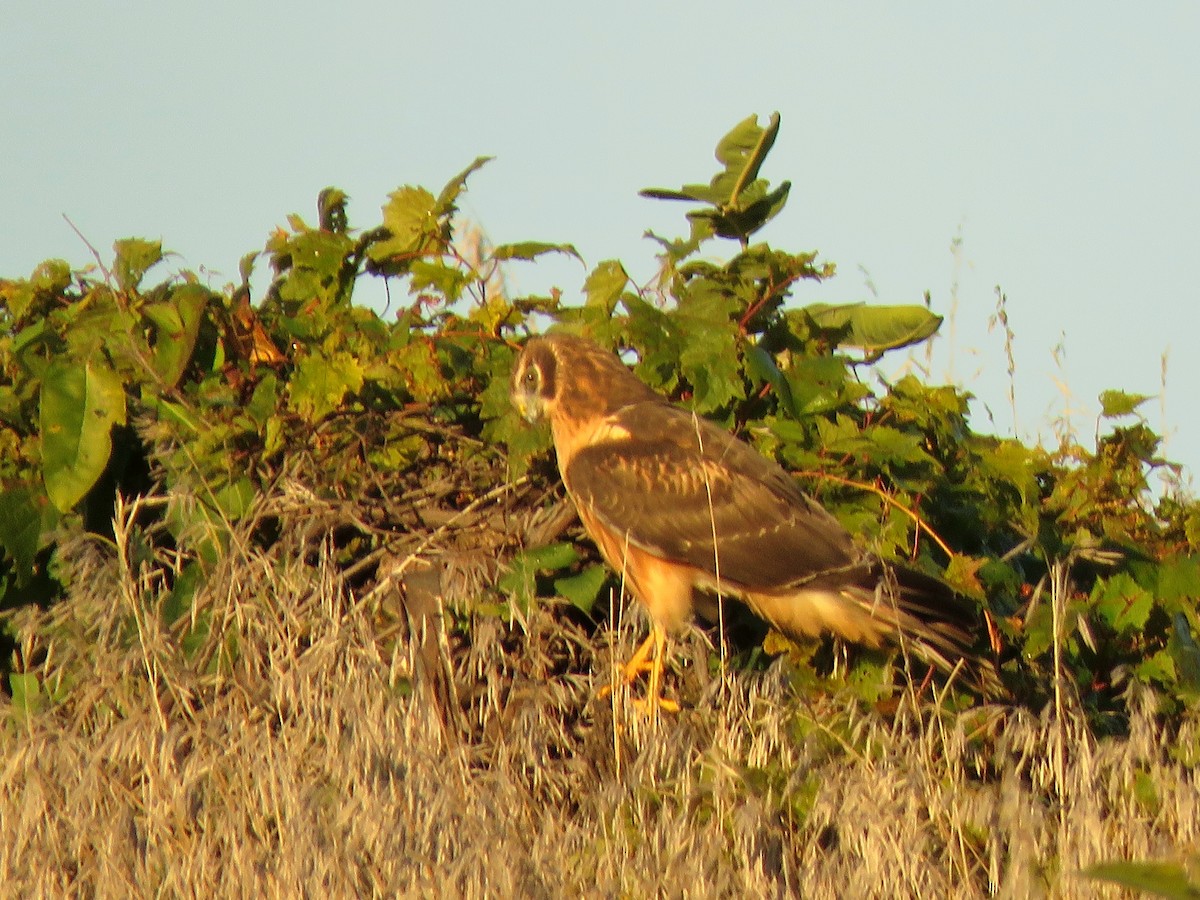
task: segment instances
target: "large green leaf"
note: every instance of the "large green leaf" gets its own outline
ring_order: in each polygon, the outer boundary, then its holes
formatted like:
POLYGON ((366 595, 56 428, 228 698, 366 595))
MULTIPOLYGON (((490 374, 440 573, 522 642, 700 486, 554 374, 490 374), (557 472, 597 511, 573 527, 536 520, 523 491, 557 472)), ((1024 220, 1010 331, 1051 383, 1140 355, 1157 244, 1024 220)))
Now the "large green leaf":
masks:
POLYGON ((752 115, 740 122, 720 140, 715 153, 717 160, 726 167, 712 179, 709 185, 686 185, 677 191, 659 188, 648 188, 639 192, 642 196, 654 199, 678 200, 708 203, 723 209, 735 206, 738 202, 742 191, 756 180, 759 171, 778 134, 780 119, 778 113, 773 113, 766 128, 759 126, 757 115, 752 115))
POLYGON ((732 399, 743 395, 744 389, 737 351, 737 328, 735 317, 743 307, 744 299, 709 282, 701 282, 690 289, 672 316, 674 326, 683 346, 677 358, 680 372, 693 387, 693 395, 690 405, 696 412, 707 414, 719 409, 732 399))
POLYGON ((81 367, 76 362, 65 360, 51 365, 44 374, 40 395, 40 424, 43 477, 49 497, 59 511, 68 512, 93 486, 105 469, 111 453, 111 427, 126 422, 126 400, 123 385, 115 372, 103 362, 90 362, 81 367))
POLYGON ((846 331, 840 344, 860 348, 870 356, 877 356, 886 351, 922 342, 935 333, 940 326, 943 318, 918 305, 872 306, 861 303, 839 305, 813 304, 800 311, 821 328, 846 331))
POLYGON ((405 263, 406 259, 420 254, 439 229, 436 210, 437 200, 427 190, 417 187, 405 186, 390 194, 388 203, 383 206, 383 223, 390 236, 372 245, 368 252, 371 259, 382 262, 401 256, 396 262, 405 263))

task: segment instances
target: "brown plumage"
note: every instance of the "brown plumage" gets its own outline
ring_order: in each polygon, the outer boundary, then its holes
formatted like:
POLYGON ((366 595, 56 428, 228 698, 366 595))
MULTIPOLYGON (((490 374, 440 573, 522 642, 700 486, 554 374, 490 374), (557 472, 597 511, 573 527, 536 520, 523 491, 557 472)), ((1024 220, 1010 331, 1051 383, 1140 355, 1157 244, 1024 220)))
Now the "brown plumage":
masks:
POLYGON ((838 521, 800 490, 784 470, 714 424, 676 406, 644 385, 615 355, 586 340, 566 334, 531 338, 515 363, 511 398, 521 414, 531 421, 549 419, 562 478, 586 530, 650 615, 655 628, 625 669, 627 679, 649 669, 651 703, 658 699, 666 633, 679 627, 691 613, 693 589, 699 588, 738 598, 785 635, 798 637, 830 632, 871 647, 904 643, 907 649, 948 673, 963 660, 965 677, 983 694, 997 693, 1000 685, 992 662, 971 654, 976 617, 969 604, 938 580, 882 562, 859 548, 838 521))

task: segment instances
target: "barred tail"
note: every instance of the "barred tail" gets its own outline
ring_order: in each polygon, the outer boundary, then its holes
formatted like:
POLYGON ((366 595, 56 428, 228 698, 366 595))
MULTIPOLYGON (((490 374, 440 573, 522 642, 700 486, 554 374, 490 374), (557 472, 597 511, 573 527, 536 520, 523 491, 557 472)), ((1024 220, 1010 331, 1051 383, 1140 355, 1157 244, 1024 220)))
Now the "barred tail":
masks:
POLYGON ((811 637, 829 631, 847 640, 876 648, 888 643, 960 680, 984 698, 997 698, 1007 693, 992 657, 975 649, 982 625, 974 604, 941 581, 915 571, 876 563, 835 579, 816 579, 804 587, 777 593, 747 593, 745 599, 755 612, 787 635, 811 637))

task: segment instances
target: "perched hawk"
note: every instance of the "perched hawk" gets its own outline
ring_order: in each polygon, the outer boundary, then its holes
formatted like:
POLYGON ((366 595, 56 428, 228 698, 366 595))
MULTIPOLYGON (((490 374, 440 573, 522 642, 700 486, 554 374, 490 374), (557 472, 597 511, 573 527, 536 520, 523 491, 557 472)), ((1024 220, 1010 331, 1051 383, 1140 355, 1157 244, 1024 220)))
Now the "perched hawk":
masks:
POLYGON ((561 476, 587 533, 649 612, 654 628, 624 669, 627 681, 649 670, 648 702, 670 709, 676 705, 661 698, 661 674, 667 635, 690 616, 694 588, 736 597, 786 636, 814 636, 826 631, 874 648, 891 641, 949 673, 963 660, 965 676, 984 694, 1000 688, 993 663, 971 654, 976 611, 939 580, 887 564, 858 548, 837 520, 798 488, 787 472, 717 426, 673 404, 646 386, 613 354, 580 337, 558 334, 530 339, 516 361, 510 386, 513 403, 527 421, 549 420, 561 476))

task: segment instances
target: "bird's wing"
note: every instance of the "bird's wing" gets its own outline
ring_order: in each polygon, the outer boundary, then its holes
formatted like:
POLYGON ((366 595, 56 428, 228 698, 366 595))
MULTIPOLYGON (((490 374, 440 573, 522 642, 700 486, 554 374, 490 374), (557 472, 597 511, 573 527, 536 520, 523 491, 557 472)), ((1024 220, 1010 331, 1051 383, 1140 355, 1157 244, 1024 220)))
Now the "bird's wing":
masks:
POLYGON ((714 425, 666 402, 652 401, 627 406, 611 417, 599 440, 574 452, 563 475, 569 492, 589 516, 618 536, 664 559, 683 563, 733 586, 757 590, 780 589, 851 567, 860 559, 848 534, 830 514, 802 493, 784 470, 714 425))

